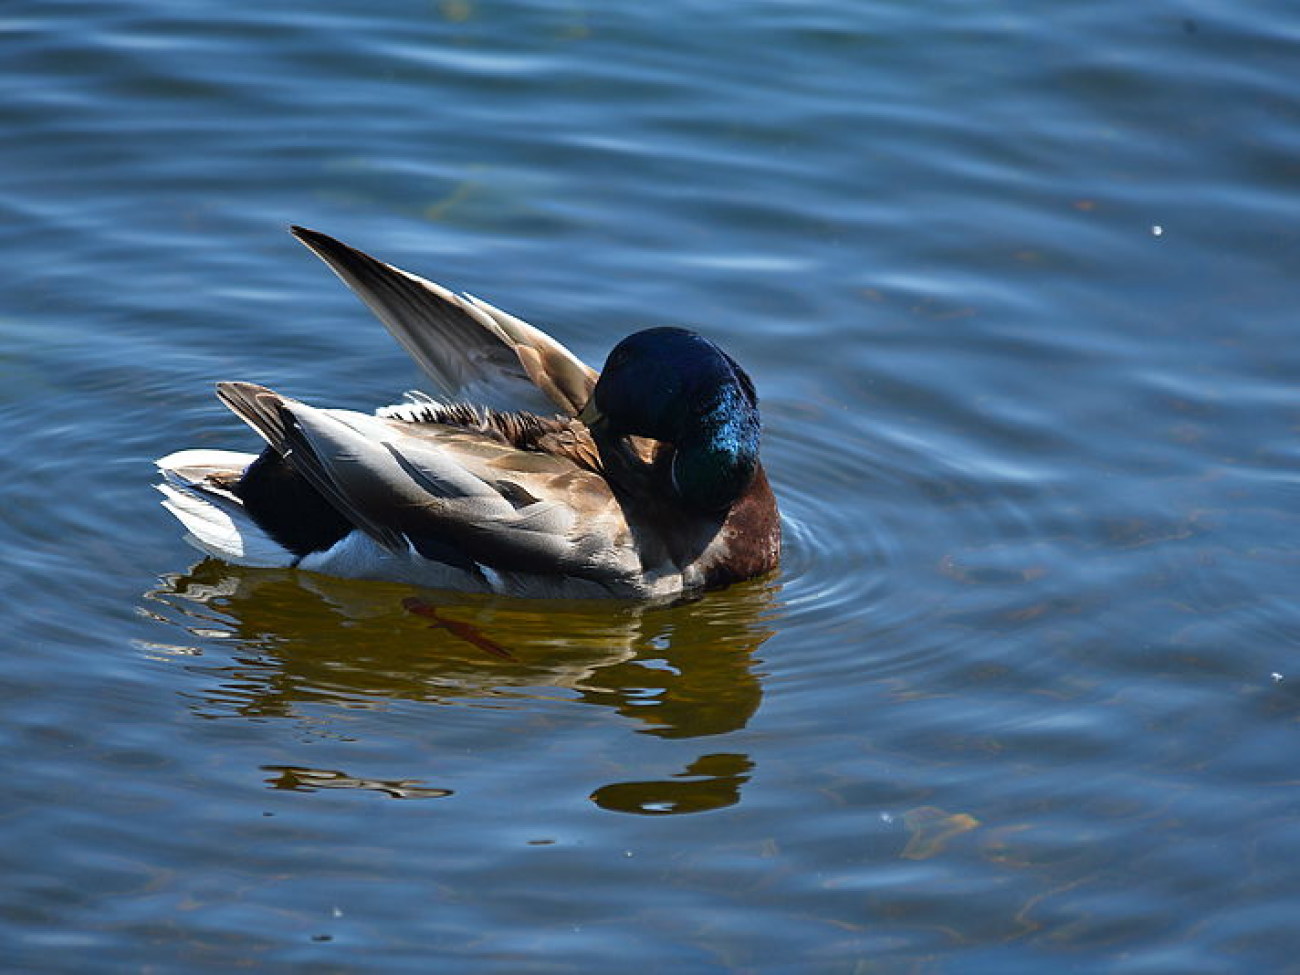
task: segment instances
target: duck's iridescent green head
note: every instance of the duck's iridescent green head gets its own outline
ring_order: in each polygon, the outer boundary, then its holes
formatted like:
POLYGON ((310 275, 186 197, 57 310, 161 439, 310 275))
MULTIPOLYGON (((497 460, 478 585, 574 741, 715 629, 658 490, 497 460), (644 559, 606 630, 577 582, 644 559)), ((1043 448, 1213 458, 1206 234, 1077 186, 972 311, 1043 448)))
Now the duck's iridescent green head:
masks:
POLYGON ((618 344, 610 354, 582 418, 591 426, 602 425, 612 436, 638 435, 672 443, 676 449, 672 467, 673 484, 682 502, 698 512, 724 511, 746 490, 758 465, 760 426, 757 398, 752 381, 736 362, 712 342, 688 330, 664 326, 635 333, 618 344))

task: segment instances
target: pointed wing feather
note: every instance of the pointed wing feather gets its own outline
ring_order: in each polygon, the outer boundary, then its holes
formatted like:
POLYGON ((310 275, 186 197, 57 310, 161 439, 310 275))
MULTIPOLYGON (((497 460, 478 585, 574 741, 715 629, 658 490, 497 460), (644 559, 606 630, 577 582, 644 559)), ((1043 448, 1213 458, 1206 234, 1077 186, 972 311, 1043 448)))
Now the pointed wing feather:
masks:
POLYGON ((393 551, 404 551, 408 545, 400 533, 372 517, 365 509, 355 505, 332 476, 311 442, 303 434, 289 405, 292 401, 256 384, 237 382, 224 382, 217 385, 218 396, 227 406, 254 429, 330 502, 342 515, 385 547, 393 551))
POLYGON ((566 348, 540 330, 472 295, 465 295, 466 299, 479 311, 489 316, 513 345, 515 353, 532 381, 558 406, 568 415, 576 416, 589 400, 599 374, 583 363, 566 348))
POLYGON ((370 308, 425 372, 447 396, 470 399, 498 409, 526 409, 545 414, 558 409, 575 416, 586 403, 598 375, 564 347, 539 330, 481 300, 458 296, 437 284, 384 263, 319 232, 293 226, 292 233, 330 267, 370 308))

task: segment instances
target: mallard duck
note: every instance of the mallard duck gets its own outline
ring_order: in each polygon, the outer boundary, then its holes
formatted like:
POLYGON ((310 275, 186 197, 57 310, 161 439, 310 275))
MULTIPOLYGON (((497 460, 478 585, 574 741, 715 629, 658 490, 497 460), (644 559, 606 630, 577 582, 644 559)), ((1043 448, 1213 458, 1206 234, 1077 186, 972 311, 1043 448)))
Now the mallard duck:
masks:
POLYGON ((665 326, 636 332, 616 344, 599 375, 545 333, 473 296, 458 295, 322 234, 294 226, 292 233, 329 266, 374 312, 448 399, 408 393, 406 402, 370 413, 317 408, 248 382, 219 382, 218 398, 268 442, 260 455, 212 449, 183 450, 158 460, 164 504, 184 525, 187 541, 213 557, 245 566, 292 567, 335 576, 392 580, 420 586, 527 596, 669 598, 766 574, 778 565, 781 541, 777 506, 759 457, 760 423, 754 384, 736 361, 711 341, 689 330, 665 326))

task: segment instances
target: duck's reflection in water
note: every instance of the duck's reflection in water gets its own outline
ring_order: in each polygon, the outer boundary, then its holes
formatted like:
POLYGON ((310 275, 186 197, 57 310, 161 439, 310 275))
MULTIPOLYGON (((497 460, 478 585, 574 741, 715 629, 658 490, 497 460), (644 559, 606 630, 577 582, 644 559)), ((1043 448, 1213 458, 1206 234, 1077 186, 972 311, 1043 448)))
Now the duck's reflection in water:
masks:
MULTIPOLYGON (((162 622, 183 626, 193 643, 155 643, 148 649, 182 659, 204 679, 192 707, 204 717, 302 718, 305 706, 380 707, 395 700, 478 706, 536 697, 561 688, 581 702, 609 707, 628 718, 640 733, 675 739, 715 736, 743 728, 760 704, 762 691, 752 654, 771 635, 778 588, 771 582, 748 583, 689 603, 659 607, 622 602, 509 600, 436 592, 413 593, 408 587, 330 579, 299 573, 243 570, 207 560, 147 594, 146 611, 162 622)), ((749 757, 710 748, 662 781, 611 782, 590 797, 602 808, 651 815, 700 811, 735 804, 753 769, 749 757)), ((380 781, 334 769, 269 766, 263 770, 271 787, 301 791, 358 787, 405 799, 451 795, 413 780, 380 781)))

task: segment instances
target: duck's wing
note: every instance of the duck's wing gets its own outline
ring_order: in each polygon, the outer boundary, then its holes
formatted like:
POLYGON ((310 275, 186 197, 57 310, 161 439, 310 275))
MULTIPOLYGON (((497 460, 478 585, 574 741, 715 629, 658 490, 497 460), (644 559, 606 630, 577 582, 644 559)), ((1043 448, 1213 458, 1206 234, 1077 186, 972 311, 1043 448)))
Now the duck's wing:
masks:
POLYGON ((585 406, 598 374, 547 334, 479 299, 454 294, 439 285, 382 262, 325 234, 295 226, 291 228, 294 236, 323 260, 367 305, 445 395, 504 410, 528 410, 546 415, 559 411, 573 417, 585 406))
POLYGON ((346 411, 316 409, 250 383, 221 383, 218 396, 262 436, 351 523, 396 555, 410 553, 472 570, 580 578, 619 588, 635 583, 641 568, 635 544, 619 505, 602 476, 565 457, 521 449, 475 431, 434 424, 414 424, 346 411))

